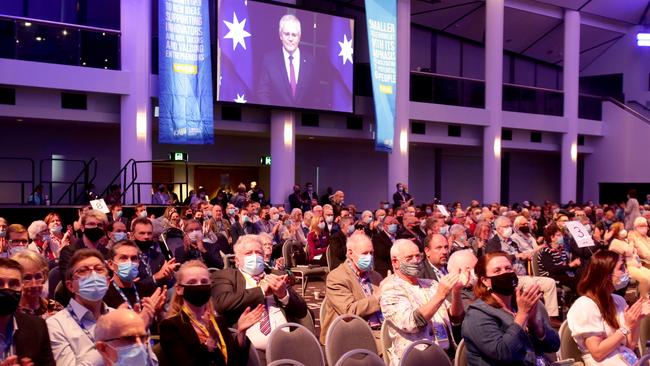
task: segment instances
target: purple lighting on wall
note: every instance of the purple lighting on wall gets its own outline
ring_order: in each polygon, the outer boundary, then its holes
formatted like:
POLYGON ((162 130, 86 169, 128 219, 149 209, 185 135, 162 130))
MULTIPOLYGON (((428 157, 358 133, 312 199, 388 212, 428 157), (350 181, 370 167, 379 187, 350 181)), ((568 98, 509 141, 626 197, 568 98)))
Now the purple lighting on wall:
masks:
POLYGON ((646 47, 650 46, 650 33, 638 33, 637 36, 637 45, 646 47))

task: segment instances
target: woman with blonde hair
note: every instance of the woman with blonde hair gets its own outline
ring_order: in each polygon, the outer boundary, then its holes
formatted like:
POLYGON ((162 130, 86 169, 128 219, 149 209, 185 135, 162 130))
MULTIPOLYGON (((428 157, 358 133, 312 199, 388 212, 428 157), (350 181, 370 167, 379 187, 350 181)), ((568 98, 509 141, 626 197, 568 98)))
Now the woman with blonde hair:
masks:
POLYGON ((317 262, 322 264, 327 250, 329 236, 327 231, 325 230, 326 224, 323 215, 318 217, 314 217, 311 222, 309 232, 307 237, 308 249, 307 253, 309 262, 317 262))
MULTIPOLYGON (((624 260, 631 278, 638 281, 639 285, 638 289, 641 297, 644 297, 650 290, 650 270, 641 265, 641 260, 633 241, 628 241, 628 235, 625 229, 616 230, 617 235, 612 237, 612 240, 609 247, 610 250, 622 256, 624 260)), ((612 231, 618 225, 622 227, 622 223, 616 223, 612 225, 612 231)))
POLYGON ((252 310, 248 307, 242 314, 237 323, 237 331, 236 342, 231 335, 225 320, 217 316, 212 303, 211 296, 212 287, 209 273, 206 265, 197 260, 191 260, 181 265, 176 275, 176 283, 175 290, 167 317, 160 325, 160 337, 161 345, 169 364, 190 366, 209 365, 246 365, 250 343, 246 337, 246 330, 259 321, 263 312, 262 304, 252 310))
POLYGON ((11 259, 15 260, 20 264, 23 269, 23 281, 22 292, 18 310, 26 314, 37 316, 46 319, 64 308, 63 306, 55 300, 47 298, 47 284, 49 272, 48 262, 44 256, 32 250, 25 250, 14 255, 11 259))

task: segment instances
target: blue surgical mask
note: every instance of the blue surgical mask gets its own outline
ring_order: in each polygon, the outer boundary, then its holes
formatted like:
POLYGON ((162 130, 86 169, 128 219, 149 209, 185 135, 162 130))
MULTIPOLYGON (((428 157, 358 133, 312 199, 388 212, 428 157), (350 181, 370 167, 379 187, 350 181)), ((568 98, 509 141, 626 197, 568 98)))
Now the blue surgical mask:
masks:
POLYGON ((43 235, 42 237, 42 241, 46 242, 51 240, 51 236, 49 235, 43 235))
POLYGON ((388 232, 391 234, 395 234, 397 231, 398 225, 396 224, 389 224, 387 228, 388 232))
POLYGON ((56 226, 52 228, 50 228, 50 232, 54 234, 57 234, 61 232, 62 230, 62 226, 58 225, 59 226, 56 226))
POLYGON ((354 233, 355 229, 356 228, 352 225, 351 225, 349 226, 348 226, 347 230, 348 234, 350 234, 354 233))
POLYGON ((122 217, 123 213, 122 209, 121 211, 120 209, 118 212, 117 210, 117 214, 116 212, 118 218, 121 217, 122 217))
POLYGON ((125 232, 115 232, 114 234, 114 238, 115 242, 120 242, 118 241, 126 240, 127 236, 127 233, 125 232))
POLYGON ((117 275, 122 281, 131 282, 139 275, 138 268, 138 264, 129 261, 118 264, 117 275))
POLYGON ((117 355, 117 361, 112 365, 119 366, 144 366, 150 364, 150 360, 146 345, 137 343, 132 345, 120 347, 115 348, 117 355))
POLYGON ((564 241, 564 237, 560 237, 557 241, 556 243, 561 246, 563 246, 565 244, 564 241))
POLYGON ((439 234, 444 235, 442 236, 446 236, 448 231, 448 227, 446 226, 444 226, 439 229, 439 234))
POLYGON ((367 224, 370 224, 373 220, 374 219, 370 216, 368 217, 363 221, 367 224))
POLYGON ((364 271, 364 272, 372 270, 373 266, 373 256, 372 254, 369 254, 365 255, 360 255, 356 263, 359 270, 364 271))
POLYGON ((140 218, 146 218, 147 216, 147 211, 145 210, 143 211, 141 211, 139 215, 140 218))
POLYGON ((324 222, 320 222, 318 225, 318 228, 322 230, 325 229, 325 224, 324 222))
POLYGON ((615 290, 620 290, 624 288, 629 284, 630 278, 629 274, 630 273, 626 272, 618 279, 620 280, 616 283, 614 283, 614 286, 615 290))
POLYGON ((6 235, 6 230, 0 230, 0 237, 5 237, 6 235))
POLYGON ((93 271, 89 275, 78 280, 79 290, 79 296, 88 301, 93 301, 91 302, 102 300, 108 288, 107 278, 93 271))
POLYGON ((244 257, 244 262, 242 270, 250 275, 254 276, 258 275, 262 273, 264 269, 264 262, 263 257, 256 254, 252 254, 244 257))
POLYGON ((249 222, 250 220, 248 216, 243 216, 242 221, 245 223, 249 222))

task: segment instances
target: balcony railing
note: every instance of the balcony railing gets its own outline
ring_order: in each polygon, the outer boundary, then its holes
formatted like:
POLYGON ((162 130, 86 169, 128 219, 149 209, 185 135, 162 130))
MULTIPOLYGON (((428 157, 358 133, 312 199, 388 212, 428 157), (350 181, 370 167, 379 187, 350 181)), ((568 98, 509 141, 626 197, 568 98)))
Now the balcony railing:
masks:
POLYGON ((120 31, 118 30, 20 17, 0 14, 0 57, 12 59, 78 66, 109 69, 116 70, 120 69, 120 31))

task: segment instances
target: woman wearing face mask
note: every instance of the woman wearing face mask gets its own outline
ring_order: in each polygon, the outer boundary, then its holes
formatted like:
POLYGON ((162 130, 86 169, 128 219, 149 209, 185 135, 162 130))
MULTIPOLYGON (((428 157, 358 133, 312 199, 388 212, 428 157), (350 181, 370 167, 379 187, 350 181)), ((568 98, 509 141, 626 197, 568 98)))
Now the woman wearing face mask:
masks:
MULTIPOLYGON (((650 290, 650 270, 642 266, 641 259, 633 242, 628 242, 627 237, 627 231, 624 229, 618 231, 618 236, 612 240, 609 249, 620 255, 624 258, 630 277, 639 282, 639 286, 638 289, 641 296, 645 296, 650 290)), ((622 292, 618 294, 624 295, 624 293, 622 292)))
POLYGON ((634 230, 630 231, 628 235, 628 240, 636 249, 639 256, 642 260, 644 266, 647 267, 650 265, 650 237, 648 237, 648 221, 643 217, 638 217, 634 222, 634 230))
POLYGON ((49 251, 46 250, 46 258, 50 261, 54 261, 59 257, 60 249, 65 246, 70 244, 70 236, 73 234, 69 231, 63 232, 63 228, 61 219, 59 215, 55 213, 49 213, 44 220, 48 226, 50 233, 50 240, 49 251))
POLYGON ((184 230, 185 235, 184 237, 183 246, 178 247, 175 251, 174 256, 176 259, 177 263, 183 263, 192 260, 199 260, 205 263, 208 267, 221 269, 224 267, 223 260, 219 252, 217 245, 213 243, 208 243, 204 242, 204 237, 201 224, 195 220, 191 220, 186 223, 184 230))
POLYGON ((644 296, 629 308, 624 298, 612 293, 616 289, 621 289, 627 286, 629 278, 623 257, 612 251, 604 250, 594 254, 578 286, 578 291, 582 296, 576 300, 569 310, 567 317, 567 323, 573 337, 583 355, 583 360, 586 366, 615 365, 633 365, 637 361, 633 349, 637 346, 641 319, 649 314, 648 301, 644 296))
POLYGON ((308 247, 308 253, 307 253, 309 262, 320 263, 320 260, 325 257, 325 254, 327 250, 329 236, 327 231, 325 229, 326 225, 323 216, 319 217, 314 217, 310 226, 310 231, 307 237, 308 247), (321 257, 314 258, 319 255, 321 257))
POLYGON ((215 313, 211 298, 211 283, 209 273, 206 266, 201 262, 193 260, 183 264, 176 275, 177 284, 167 317, 160 325, 160 342, 170 365, 200 366, 209 365, 243 365, 247 364, 249 342, 245 334, 246 330, 258 321, 262 315, 264 307, 260 304, 254 309, 247 308, 238 319, 236 340, 231 336, 227 322, 215 313))
POLYGON ((539 301, 542 294, 537 284, 517 291, 518 280, 507 254, 503 252, 493 252, 480 257, 474 269, 478 280, 474 290, 477 300, 469 306, 462 327, 462 333, 467 349, 467 362, 469 366, 482 365, 535 365, 546 364, 543 354, 558 351, 560 344, 560 339, 549 323, 548 318, 543 315, 543 306, 539 301))
POLYGON ((472 248, 476 256, 479 257, 483 255, 486 244, 490 237, 491 229, 490 225, 484 221, 478 222, 474 231, 474 236, 469 240, 469 244, 472 248))
POLYGON ((19 310, 27 314, 41 317, 46 319, 64 308, 61 304, 54 300, 47 298, 47 281, 49 272, 47 260, 41 255, 33 251, 29 250, 17 254, 11 257, 22 265, 23 269, 23 281, 22 294, 19 306, 19 310))
POLYGON ((47 224, 43 220, 38 220, 32 222, 27 229, 29 237, 32 241, 27 248, 43 255, 48 258, 53 255, 51 252, 50 246, 51 238, 50 231, 47 224))
POLYGON ((569 262, 566 251, 564 249, 564 237, 562 231, 554 224, 550 224, 545 230, 544 234, 545 246, 542 247, 539 253, 539 267, 541 276, 550 277, 557 281, 562 285, 570 287, 574 293, 577 288, 577 283, 581 276, 580 274, 581 258, 576 258, 569 262))

